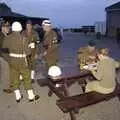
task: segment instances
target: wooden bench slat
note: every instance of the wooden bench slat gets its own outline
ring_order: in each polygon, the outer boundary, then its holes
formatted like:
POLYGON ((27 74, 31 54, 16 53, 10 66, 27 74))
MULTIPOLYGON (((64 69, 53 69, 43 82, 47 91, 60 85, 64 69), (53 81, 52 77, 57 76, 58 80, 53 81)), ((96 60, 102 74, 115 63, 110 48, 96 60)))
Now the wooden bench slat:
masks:
POLYGON ((109 94, 102 94, 95 92, 91 92, 79 95, 74 96, 70 96, 63 99, 57 100, 56 104, 57 104, 60 109, 64 112, 68 112, 76 108, 83 108, 83 107, 98 103, 99 102, 112 98, 118 95, 120 95, 120 85, 117 85, 117 86, 114 92, 109 94))

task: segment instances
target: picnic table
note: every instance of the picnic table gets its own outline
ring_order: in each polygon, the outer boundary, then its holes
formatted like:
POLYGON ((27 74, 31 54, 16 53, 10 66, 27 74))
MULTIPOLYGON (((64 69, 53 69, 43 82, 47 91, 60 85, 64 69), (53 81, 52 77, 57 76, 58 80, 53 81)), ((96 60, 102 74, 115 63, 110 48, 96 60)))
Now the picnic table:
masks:
POLYGON ((69 94, 68 87, 76 82, 77 82, 81 85, 83 92, 85 92, 86 78, 91 77, 92 77, 92 75, 90 71, 86 70, 84 70, 80 71, 78 66, 73 66, 69 67, 65 67, 60 70, 62 70, 62 74, 59 79, 54 80, 50 78, 49 77, 48 84, 49 90, 48 95, 51 96, 53 92, 54 93, 60 98, 63 98, 67 96, 69 96, 69 94))
POLYGON ((53 92, 54 93, 58 96, 59 99, 56 101, 56 105, 65 113, 69 112, 71 120, 76 120, 75 114, 79 112, 78 110, 81 108, 97 103, 102 101, 107 100, 116 96, 120 99, 120 85, 118 82, 116 88, 114 92, 109 94, 101 94, 93 91, 88 93, 85 93, 86 80, 87 78, 91 78, 94 79, 94 78, 89 70, 84 70, 80 71, 79 69, 80 68, 76 66, 74 67, 67 67, 62 69, 62 76, 58 79, 54 81, 53 79, 49 78, 48 82, 48 86, 50 90, 49 89, 48 95, 51 96, 53 92), (69 96, 69 93, 68 88, 70 85, 76 83, 74 82, 78 82, 81 86, 83 91, 83 94, 73 96, 69 96))

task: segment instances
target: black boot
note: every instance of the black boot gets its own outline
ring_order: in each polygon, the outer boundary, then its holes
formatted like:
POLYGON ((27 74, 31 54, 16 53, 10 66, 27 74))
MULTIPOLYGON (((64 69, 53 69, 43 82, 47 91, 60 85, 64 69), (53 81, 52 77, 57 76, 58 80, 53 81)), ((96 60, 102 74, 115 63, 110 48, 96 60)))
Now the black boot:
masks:
POLYGON ((3 93, 4 92, 8 94, 11 94, 13 92, 12 89, 8 88, 9 89, 3 89, 3 93))
POLYGON ((35 98, 30 100, 29 101, 29 102, 33 102, 39 99, 41 97, 39 95, 35 95, 35 98))
POLYGON ((35 80, 34 79, 30 80, 33 82, 31 83, 35 83, 35 80))
POLYGON ((16 100, 17 103, 21 103, 19 102, 23 99, 23 95, 20 96, 22 97, 18 100, 16 100))

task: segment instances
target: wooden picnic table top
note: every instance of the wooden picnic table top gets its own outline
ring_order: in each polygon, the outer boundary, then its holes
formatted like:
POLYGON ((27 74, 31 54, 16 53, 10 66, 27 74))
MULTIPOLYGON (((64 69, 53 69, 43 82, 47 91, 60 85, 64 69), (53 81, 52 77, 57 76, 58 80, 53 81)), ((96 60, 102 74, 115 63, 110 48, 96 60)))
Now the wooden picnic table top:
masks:
POLYGON ((90 76, 91 74, 92 73, 88 70, 82 70, 81 72, 78 66, 68 66, 70 67, 65 67, 61 68, 62 74, 58 79, 54 80, 51 80, 55 83, 64 82, 64 81, 69 80, 78 79, 86 76, 90 76))

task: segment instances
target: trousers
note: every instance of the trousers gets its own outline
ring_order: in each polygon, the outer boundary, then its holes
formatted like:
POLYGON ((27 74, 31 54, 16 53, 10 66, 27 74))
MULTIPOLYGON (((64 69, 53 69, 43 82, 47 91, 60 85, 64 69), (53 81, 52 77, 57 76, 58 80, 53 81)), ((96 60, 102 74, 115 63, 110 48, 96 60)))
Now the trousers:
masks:
POLYGON ((32 89, 31 76, 30 77, 31 73, 31 72, 28 66, 27 67, 24 61, 24 59, 20 58, 16 58, 16 60, 10 61, 10 65, 9 63, 10 67, 10 77, 11 85, 14 90, 19 89, 19 88, 21 84, 20 75, 22 75, 22 79, 23 78, 22 80, 24 85, 24 87, 26 90, 32 89))

